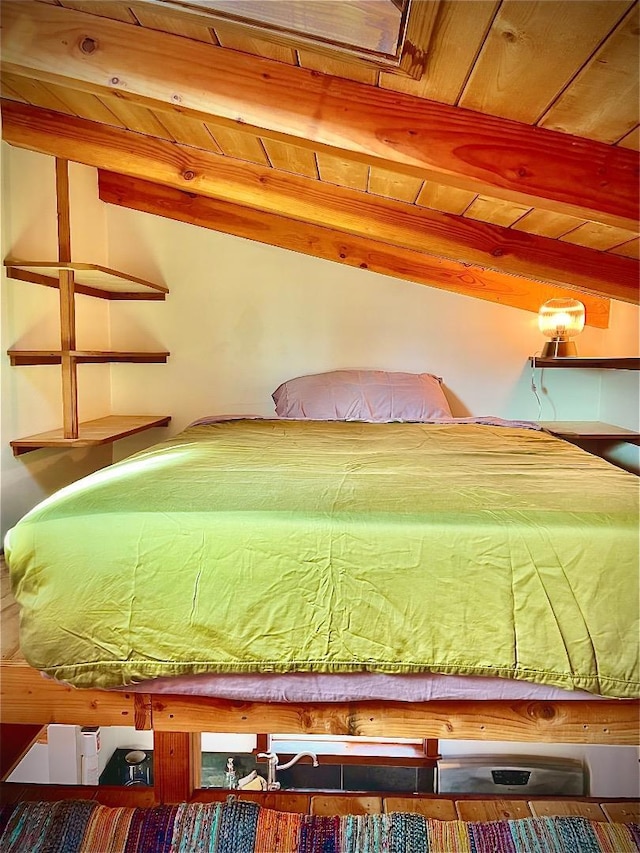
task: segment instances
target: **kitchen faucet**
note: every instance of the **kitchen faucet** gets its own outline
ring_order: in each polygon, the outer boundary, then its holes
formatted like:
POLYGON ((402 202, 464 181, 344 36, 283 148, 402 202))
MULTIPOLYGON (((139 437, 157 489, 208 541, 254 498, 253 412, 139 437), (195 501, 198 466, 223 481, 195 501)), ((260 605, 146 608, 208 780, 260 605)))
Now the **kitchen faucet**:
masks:
POLYGON ((257 758, 266 758, 268 763, 267 784, 267 789, 272 791, 281 789, 280 783, 276 780, 277 771, 288 769, 297 763, 302 757, 310 757, 312 760, 312 766, 317 767, 319 763, 315 753, 307 751, 297 753, 289 762, 283 764, 279 764, 279 758, 277 754, 273 752, 263 753, 258 753, 257 758))

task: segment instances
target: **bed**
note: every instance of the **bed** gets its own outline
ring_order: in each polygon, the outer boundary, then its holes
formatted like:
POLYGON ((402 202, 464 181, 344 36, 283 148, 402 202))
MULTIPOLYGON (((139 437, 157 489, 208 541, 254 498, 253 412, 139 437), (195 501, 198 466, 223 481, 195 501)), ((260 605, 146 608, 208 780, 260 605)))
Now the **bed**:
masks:
MULTIPOLYGON (((168 733, 210 731, 323 733, 635 744, 638 738, 638 487, 633 476, 530 425, 489 418, 456 419, 436 407, 423 409, 414 421, 393 409, 378 419, 369 399, 365 412, 337 406, 341 395, 332 394, 332 411, 299 408, 290 391, 276 418, 210 418, 196 423, 176 436, 65 488, 38 506, 7 535, 6 548, 14 593, 21 609, 21 647, 30 667, 3 668, 3 722, 63 722, 80 713, 84 724, 126 722, 168 733), (423 692, 434 680, 442 683, 444 692, 423 692), (224 693, 235 678, 237 693, 224 693), (265 690, 277 681, 280 694, 265 690)), ((403 397, 393 389, 396 409, 403 397)))

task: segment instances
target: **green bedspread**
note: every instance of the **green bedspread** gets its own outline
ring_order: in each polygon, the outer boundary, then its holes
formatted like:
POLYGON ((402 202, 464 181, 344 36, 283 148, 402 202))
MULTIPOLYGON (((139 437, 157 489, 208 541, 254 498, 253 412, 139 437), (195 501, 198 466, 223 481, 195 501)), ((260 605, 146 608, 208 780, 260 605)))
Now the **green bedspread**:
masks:
POLYGON ((237 420, 196 427, 65 488, 35 508, 8 533, 6 546, 14 593, 21 607, 21 647, 30 665, 78 686, 110 687, 157 676, 207 672, 374 671, 393 673, 428 671, 515 678, 618 697, 638 696, 638 482, 633 476, 542 432, 493 426, 237 420))

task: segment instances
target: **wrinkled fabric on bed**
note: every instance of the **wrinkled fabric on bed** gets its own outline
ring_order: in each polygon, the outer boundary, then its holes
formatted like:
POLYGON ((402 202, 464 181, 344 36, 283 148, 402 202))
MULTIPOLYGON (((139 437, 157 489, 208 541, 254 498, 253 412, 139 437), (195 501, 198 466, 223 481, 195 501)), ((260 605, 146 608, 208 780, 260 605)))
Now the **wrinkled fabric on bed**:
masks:
POLYGON ((21 649, 31 665, 76 686, 110 687, 155 677, 212 672, 427 672, 505 677, 617 697, 638 695, 638 486, 635 477, 543 432, 485 425, 236 420, 189 428, 176 437, 75 483, 38 505, 7 536, 6 547, 14 594, 21 608, 21 649))

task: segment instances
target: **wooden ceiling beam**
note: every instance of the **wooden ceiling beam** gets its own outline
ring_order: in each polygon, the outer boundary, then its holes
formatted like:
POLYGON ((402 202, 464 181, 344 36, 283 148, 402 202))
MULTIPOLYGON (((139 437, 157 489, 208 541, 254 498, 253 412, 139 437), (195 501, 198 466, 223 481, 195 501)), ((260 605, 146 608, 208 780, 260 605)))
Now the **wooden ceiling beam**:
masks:
MULTIPOLYGON (((537 313, 541 304, 551 298, 576 297, 574 291, 431 256, 422 252, 388 245, 372 237, 360 237, 224 201, 208 198, 147 181, 99 170, 99 196, 104 202, 198 226, 401 279, 537 313)), ((587 324, 599 328, 608 328, 610 300, 580 293, 580 299, 585 303, 587 324)))
POLYGON ((3 0, 3 68, 9 72, 100 94, 109 93, 158 109, 177 110, 186 115, 255 131, 259 135, 381 166, 494 197, 632 230, 638 222, 640 159, 636 152, 453 107, 237 52, 224 50, 171 35, 43 3, 27 3, 3 0))
POLYGON ((379 241, 494 270, 639 304, 638 261, 462 217, 443 213, 298 176, 164 140, 30 106, 3 101, 2 128, 4 139, 18 146, 235 203, 358 236, 373 237, 379 241))

